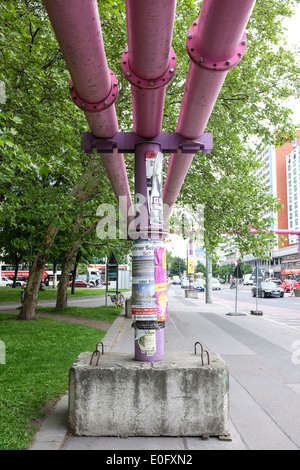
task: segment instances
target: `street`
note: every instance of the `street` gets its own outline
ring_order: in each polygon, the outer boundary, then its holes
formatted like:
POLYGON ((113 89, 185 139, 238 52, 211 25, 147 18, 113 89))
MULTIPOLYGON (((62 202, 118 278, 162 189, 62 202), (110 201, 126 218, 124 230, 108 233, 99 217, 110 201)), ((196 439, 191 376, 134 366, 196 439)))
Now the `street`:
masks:
POLYGON ((225 286, 219 291, 213 291, 213 304, 205 304, 205 293, 198 293, 198 299, 186 299, 183 290, 178 286, 170 286, 169 291, 169 309, 170 313, 166 329, 166 350, 193 350, 194 341, 200 341, 207 350, 219 353, 229 367, 230 375, 230 411, 235 445, 242 439, 246 449, 300 449, 300 298, 290 297, 288 293, 284 298, 268 299, 258 299, 258 308, 264 311, 262 316, 250 314, 250 310, 255 308, 255 298, 251 298, 251 287, 241 287, 238 291, 238 312, 246 314, 241 316, 227 315, 235 311, 235 290, 225 286))
MULTIPOLYGON (((228 284, 219 289, 212 292, 212 297, 213 303, 228 306, 228 313, 243 313, 250 314, 250 310, 258 311, 262 311, 265 319, 282 323, 300 329, 300 298, 292 296, 288 293, 284 293, 284 298, 271 298, 251 297, 251 286, 238 286, 237 295, 236 299, 236 289, 230 289, 228 284)), ((169 293, 184 297, 184 289, 179 288, 181 286, 173 285, 169 288, 169 293)), ((199 293, 198 296, 200 302, 205 302, 205 293, 199 293)))

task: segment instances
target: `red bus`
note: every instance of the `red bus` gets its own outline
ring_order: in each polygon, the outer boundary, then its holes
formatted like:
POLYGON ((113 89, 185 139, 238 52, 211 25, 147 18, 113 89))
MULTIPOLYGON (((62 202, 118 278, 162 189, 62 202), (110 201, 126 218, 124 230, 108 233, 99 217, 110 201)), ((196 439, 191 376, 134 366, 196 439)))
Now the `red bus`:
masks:
MULTIPOLYGON (((11 280, 14 278, 15 272, 14 267, 9 265, 2 264, 1 266, 0 264, 0 269, 2 276, 4 276, 11 280)), ((27 268, 19 270, 18 269, 17 276, 19 278, 28 278, 29 276, 29 269, 27 268)), ((48 276, 48 272, 46 271, 44 271, 42 277, 42 279, 44 279, 48 276)))

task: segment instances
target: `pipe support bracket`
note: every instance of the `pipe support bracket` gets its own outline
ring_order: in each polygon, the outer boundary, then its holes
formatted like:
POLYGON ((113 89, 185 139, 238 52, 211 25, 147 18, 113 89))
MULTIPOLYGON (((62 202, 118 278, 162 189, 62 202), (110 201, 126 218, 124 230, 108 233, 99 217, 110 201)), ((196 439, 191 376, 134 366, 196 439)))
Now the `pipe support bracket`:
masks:
POLYGON ((196 36, 195 32, 199 21, 195 20, 188 31, 186 45, 187 51, 190 58, 196 65, 209 69, 209 70, 222 71, 230 70, 237 65, 243 56, 246 50, 247 39, 245 31, 242 36, 241 40, 236 51, 232 56, 225 60, 220 61, 205 57, 201 52, 196 40, 196 36))
POLYGON ((74 102, 78 107, 84 111, 93 112, 100 112, 108 108, 113 105, 117 97, 118 93, 118 82, 116 77, 114 73, 109 69, 110 74, 111 84, 111 89, 109 94, 106 98, 101 101, 97 103, 91 103, 84 100, 78 95, 74 86, 72 79, 70 81, 69 88, 70 94, 74 102))
POLYGON ((130 67, 129 60, 129 50, 127 45, 122 55, 122 68, 125 78, 133 85, 139 88, 146 89, 156 89, 166 85, 173 77, 175 73, 176 65, 176 56, 175 52, 173 48, 171 48, 170 59, 169 65, 165 73, 161 76, 157 78, 149 79, 144 79, 138 76, 134 73, 130 67))
POLYGON ((213 148, 213 137, 211 133, 204 133, 196 139, 191 140, 185 138, 178 133, 160 133, 152 139, 145 139, 141 137, 133 132, 118 132, 110 139, 105 139, 95 138, 92 133, 87 132, 82 134, 82 149, 87 153, 92 153, 93 149, 95 149, 100 153, 112 153, 116 148, 119 153, 135 153, 136 146, 142 144, 154 144, 159 146, 162 153, 194 154, 200 151, 204 154, 209 154, 213 148))

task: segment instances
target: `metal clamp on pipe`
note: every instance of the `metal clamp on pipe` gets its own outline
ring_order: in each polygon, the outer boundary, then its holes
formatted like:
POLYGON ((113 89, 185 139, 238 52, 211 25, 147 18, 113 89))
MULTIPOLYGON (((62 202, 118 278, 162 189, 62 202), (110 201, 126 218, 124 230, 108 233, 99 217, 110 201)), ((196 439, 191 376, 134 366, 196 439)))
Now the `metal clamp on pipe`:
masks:
POLYGON ((117 97, 118 93, 118 82, 116 77, 114 73, 110 70, 111 85, 111 89, 109 95, 103 100, 97 103, 91 103, 84 100, 78 95, 74 86, 72 79, 70 81, 69 89, 71 97, 76 105, 81 109, 88 112, 100 112, 108 108, 113 105, 117 97))
POLYGON ((134 73, 130 67, 129 60, 129 50, 127 45, 122 55, 122 68, 125 78, 133 85, 139 88, 148 89, 156 89, 166 85, 173 77, 175 72, 176 66, 176 56, 175 52, 173 48, 171 48, 170 60, 169 65, 165 73, 161 76, 157 78, 149 79, 144 79, 138 76, 134 73))
POLYGON ((240 42, 237 49, 233 55, 225 60, 220 61, 210 58, 206 57, 201 53, 201 49, 197 43, 196 31, 199 19, 194 21, 189 30, 187 36, 186 46, 188 54, 191 59, 196 65, 212 70, 220 71, 224 71, 229 70, 237 65, 240 61, 244 54, 246 50, 247 40, 246 33, 244 32, 240 42))

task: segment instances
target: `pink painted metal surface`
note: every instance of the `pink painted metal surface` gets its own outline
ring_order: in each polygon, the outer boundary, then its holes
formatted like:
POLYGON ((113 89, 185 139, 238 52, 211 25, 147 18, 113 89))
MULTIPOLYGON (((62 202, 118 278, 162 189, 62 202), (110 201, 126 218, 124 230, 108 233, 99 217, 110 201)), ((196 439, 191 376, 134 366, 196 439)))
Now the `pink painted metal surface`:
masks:
POLYGON ((175 12, 176 0, 130 0, 126 0, 126 11, 128 43, 122 58, 124 75, 131 82, 134 132, 145 138, 150 138, 160 133, 161 129, 165 96, 165 85, 174 74, 176 62, 175 54, 171 47, 175 12))
POLYGON ((141 78, 150 79, 154 79, 163 75, 166 71, 168 66, 172 40, 173 27, 175 15, 176 0, 126 0, 126 10, 128 43, 130 58, 130 68, 141 78))
MULTIPOLYGON (((275 233, 279 235, 300 235, 300 230, 286 229, 276 229, 278 230, 274 230, 274 234, 275 233)), ((256 229, 250 229, 250 233, 253 234, 259 233, 260 231, 256 229)))
POLYGON ((97 0, 72 0, 72 2, 65 0, 43 0, 53 28, 58 41, 77 92, 81 98, 92 103, 96 103, 104 98, 109 94, 111 86, 109 71, 107 66, 99 15, 98 11, 97 0))
MULTIPOLYGON (((44 0, 45 6, 71 76, 72 81, 71 85, 76 91, 76 96, 84 103, 83 110, 92 133, 97 137, 104 138, 111 138, 118 130, 117 118, 114 104, 110 102, 106 109, 105 101, 114 100, 112 88, 116 82, 116 78, 108 68, 103 41, 98 9, 97 0, 49 0, 44 0)), ((132 204, 125 164, 123 156, 114 152, 110 155, 102 155, 102 161, 106 170, 116 196, 126 196, 128 200, 128 207, 132 204)))
MULTIPOLYGON (((232 66, 233 55, 237 61, 241 58, 244 51, 246 41, 244 31, 256 0, 203 0, 200 15, 193 25, 193 29, 188 32, 187 47, 189 51, 200 55, 192 58, 187 78, 176 130, 185 137, 192 139, 200 136, 204 131, 228 71, 232 66), (192 39, 194 47, 188 45, 192 39)), ((164 188, 164 203, 172 208, 175 203, 193 158, 192 156, 176 154, 171 156, 164 188)))
POLYGON ((201 9, 199 20, 199 24, 195 32, 197 40, 204 57, 210 59, 217 61, 225 61, 231 58, 238 49, 240 40, 245 29, 256 0, 204 0, 201 9))

